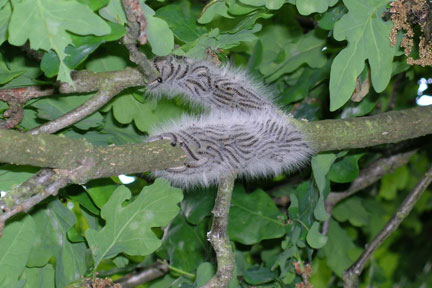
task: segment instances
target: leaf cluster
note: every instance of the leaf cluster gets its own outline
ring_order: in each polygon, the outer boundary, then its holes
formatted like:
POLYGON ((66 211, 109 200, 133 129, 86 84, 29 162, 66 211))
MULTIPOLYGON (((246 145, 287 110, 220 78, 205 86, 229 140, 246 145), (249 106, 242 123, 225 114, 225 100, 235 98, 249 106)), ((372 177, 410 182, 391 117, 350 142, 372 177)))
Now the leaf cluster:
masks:
MULTIPOLYGON (((151 57, 171 54, 203 59, 211 55, 248 71, 256 80, 268 86, 281 110, 299 119, 313 120, 350 118, 413 107, 418 93, 426 94, 428 90, 418 90, 417 80, 430 74, 429 68, 410 67, 398 47, 390 45, 391 21, 384 21, 381 17, 390 1, 374 0, 227 0, 202 2, 193 0, 163 1, 140 1, 147 23, 147 43, 140 51, 151 57)), ((217 266, 214 253, 207 239, 216 192, 214 188, 181 191, 160 180, 155 181, 147 174, 136 175, 132 184, 123 185, 118 177, 95 180, 83 185, 71 185, 62 190, 60 198, 50 198, 26 215, 19 215, 8 222, 0 239, 0 287, 82 287, 82 278, 103 275, 116 279, 145 268, 161 259, 169 265, 169 273, 147 283, 142 287, 201 287, 212 277, 217 266)), ((326 199, 330 193, 346 191, 364 169, 378 159, 401 152, 406 147, 391 145, 360 150, 318 154, 311 159, 311 167, 293 175, 283 175, 270 179, 240 179, 235 186, 229 217, 228 235, 232 241, 236 263, 235 276, 229 287, 301 287, 307 282, 319 287, 340 287, 342 274, 358 257, 365 243, 375 236, 430 164, 430 152, 423 146, 428 139, 409 144, 421 147, 409 162, 365 189, 364 193, 349 198, 335 206, 331 212, 326 209, 326 199), (323 233, 324 223, 329 224, 327 234, 323 233)), ((126 18, 120 0, 0 0, 0 84, 2 89, 54 84, 56 80, 71 83, 70 71, 85 69, 96 72, 115 71, 134 65, 121 41, 126 32, 126 18), (40 59, 33 59, 22 46, 44 53, 40 59)), ((95 145, 139 143, 151 129, 161 123, 178 119, 183 113, 196 114, 203 112, 185 103, 180 97, 170 100, 148 99, 143 88, 127 88, 96 113, 59 132, 66 137, 83 138, 95 145)), ((427 233, 431 228, 432 195, 429 190, 421 199, 413 212, 394 235, 380 247, 360 281, 362 286, 393 287, 396 283, 405 287, 432 286, 432 278, 428 270, 432 248, 427 233)), ((93 93, 48 96, 31 100, 24 105, 24 118, 17 128, 27 131, 73 110, 92 97, 93 93)), ((0 191, 5 194, 36 173, 37 168, 2 164, 0 168, 0 191)), ((0 101, 0 112, 6 111, 9 105, 0 101)))

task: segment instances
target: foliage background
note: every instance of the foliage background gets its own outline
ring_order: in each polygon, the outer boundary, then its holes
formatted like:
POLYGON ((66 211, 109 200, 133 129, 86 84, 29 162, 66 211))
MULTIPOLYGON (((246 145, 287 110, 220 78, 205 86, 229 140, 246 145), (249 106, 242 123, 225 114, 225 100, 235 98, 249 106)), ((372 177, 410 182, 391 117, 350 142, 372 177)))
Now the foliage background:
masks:
MULTIPOLYGON (((353 0, 252 0, 198 1, 141 1, 148 24, 147 35, 148 44, 141 48, 149 57, 173 54, 205 59, 209 47, 223 61, 247 69, 256 80, 266 83, 275 94, 275 100, 285 112, 306 120, 339 119, 377 114, 393 109, 398 110, 416 106, 418 79, 429 76, 430 69, 408 66, 400 49, 390 46, 391 21, 384 22, 381 17, 390 1, 374 0, 357 1, 353 0), (350 100, 357 83, 370 79, 367 96, 358 103, 350 100)), ((145 267, 159 259, 166 259, 171 271, 161 278, 148 283, 142 287, 200 287, 214 274, 215 259, 206 237, 211 221, 210 216, 216 189, 198 189, 183 192, 160 180, 154 181, 145 173, 127 185, 122 185, 117 177, 92 181, 84 185, 71 185, 64 189, 58 199, 50 198, 27 215, 21 215, 8 222, 0 241, 0 282, 2 287, 65 287, 97 272, 117 279, 140 267, 145 267)), ((282 175, 272 179, 238 180, 233 195, 228 231, 235 250, 236 276, 230 287, 293 287, 304 280, 295 271, 294 261, 312 265, 310 281, 316 287, 340 287, 342 273, 360 254, 364 245, 377 233, 425 171, 430 161, 430 152, 421 148, 408 163, 359 194, 339 203, 330 215, 325 211, 324 201, 329 192, 344 191, 364 167, 378 159, 392 154, 393 144, 367 149, 319 154, 312 159, 311 167, 291 176, 282 175), (328 235, 322 235, 320 226, 331 216, 328 235)), ((120 70, 133 65, 128 59, 128 51, 119 41, 124 34, 126 19, 119 0, 0 0, 0 84, 5 88, 52 84, 56 80, 71 82, 70 72, 75 69, 86 69, 96 72, 120 70), (39 64, 18 48, 29 41, 31 49, 46 51, 39 64)), ((361 279, 361 287, 432 287, 431 259, 432 247, 430 243, 432 200, 430 190, 422 198, 397 232, 379 248, 361 279)), ((158 101, 146 97, 145 88, 125 90, 98 112, 60 132, 66 137, 87 139, 90 143, 101 145, 134 143, 142 141, 150 128, 164 121, 176 119, 183 113, 201 113, 178 98, 158 101)), ((93 94, 76 94, 35 99, 26 104, 24 118, 18 128, 26 131, 64 114, 88 100, 93 94)), ((0 190, 6 192, 35 173, 37 168, 5 164, 0 166, 0 190)), ((7 105, 0 101, 0 111, 7 110, 7 105)))

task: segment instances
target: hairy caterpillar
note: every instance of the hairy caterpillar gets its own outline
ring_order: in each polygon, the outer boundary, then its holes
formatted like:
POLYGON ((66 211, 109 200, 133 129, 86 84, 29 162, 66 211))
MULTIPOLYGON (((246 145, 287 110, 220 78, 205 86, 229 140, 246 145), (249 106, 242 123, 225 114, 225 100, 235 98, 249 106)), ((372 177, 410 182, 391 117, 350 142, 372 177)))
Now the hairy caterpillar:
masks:
POLYGON ((222 110, 247 111, 252 109, 257 110, 269 109, 274 106, 269 99, 261 96, 270 94, 262 87, 251 81, 243 71, 230 68, 230 66, 218 67, 208 62, 193 60, 189 58, 178 58, 171 56, 167 57, 159 57, 154 60, 154 67, 160 74, 160 78, 149 84, 148 89, 152 94, 161 94, 174 96, 182 93, 191 102, 203 106, 211 110, 222 110))
POLYGON ((250 81, 245 73, 225 67, 217 67, 207 62, 188 59, 179 59, 170 56, 165 58, 158 58, 153 62, 161 77, 147 87, 151 94, 159 94, 163 93, 172 96, 182 93, 192 102, 208 108, 210 112, 199 117, 185 116, 177 121, 158 129, 147 141, 169 140, 173 146, 180 145, 188 156, 184 165, 160 171, 155 171, 155 175, 166 178, 176 185, 183 187, 198 185, 208 186, 216 183, 220 177, 234 172, 240 175, 253 177, 271 175, 295 169, 305 163, 313 152, 290 116, 282 114, 268 98, 262 97, 264 89, 250 81))

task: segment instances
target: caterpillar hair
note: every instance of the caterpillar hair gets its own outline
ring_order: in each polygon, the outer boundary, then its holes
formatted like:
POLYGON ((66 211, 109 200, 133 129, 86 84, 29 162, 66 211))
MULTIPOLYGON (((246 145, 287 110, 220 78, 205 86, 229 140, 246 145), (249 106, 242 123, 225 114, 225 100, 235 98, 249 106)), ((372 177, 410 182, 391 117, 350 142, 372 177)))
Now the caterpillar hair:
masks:
POLYGON ((167 178, 172 184, 186 188, 199 185, 208 186, 217 183, 221 176, 236 173, 240 176, 255 177, 274 175, 295 169, 307 162, 313 151, 291 117, 280 112, 270 99, 265 97, 268 93, 263 87, 250 80, 245 72, 228 66, 218 67, 208 62, 170 56, 156 59, 153 62, 161 77, 148 85, 149 92, 156 95, 161 94, 172 96, 182 93, 190 102, 206 107, 210 111, 198 118, 186 116, 155 131, 148 141, 169 140, 173 146, 180 145, 188 156, 184 165, 155 172, 155 176, 167 178))
POLYGON ((155 176, 167 178, 172 184, 186 188, 193 186, 208 186, 216 183, 220 177, 236 172, 239 176, 254 177, 276 175, 284 171, 290 171, 297 168, 307 162, 313 151, 309 146, 301 133, 295 125, 291 117, 271 111, 258 111, 253 115, 238 111, 234 112, 218 111, 197 118, 184 116, 181 120, 174 122, 158 130, 157 135, 150 137, 147 141, 155 141, 165 139, 170 141, 173 146, 179 145, 184 150, 188 157, 183 166, 177 167, 155 172, 155 176))
POLYGON ((187 58, 180 58, 172 56, 166 57, 158 57, 153 62, 155 68, 161 76, 148 85, 147 89, 151 94, 158 95, 163 94, 172 97, 179 94, 183 94, 191 103, 200 105, 211 110, 231 110, 240 111, 261 110, 275 107, 270 100, 262 95, 270 95, 263 86, 256 83, 250 80, 246 72, 227 65, 219 67, 207 61, 198 61, 187 58))

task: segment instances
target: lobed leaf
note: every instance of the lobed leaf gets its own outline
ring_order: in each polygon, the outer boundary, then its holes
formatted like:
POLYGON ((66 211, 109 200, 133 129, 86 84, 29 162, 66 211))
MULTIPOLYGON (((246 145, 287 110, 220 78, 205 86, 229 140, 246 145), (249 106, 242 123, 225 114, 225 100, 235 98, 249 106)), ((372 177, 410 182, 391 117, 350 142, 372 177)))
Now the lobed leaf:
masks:
POLYGON ((21 46, 29 39, 31 48, 37 50, 42 49, 46 51, 53 49, 59 57, 60 63, 58 78, 61 81, 72 83, 70 75, 71 69, 64 62, 66 55, 65 48, 73 42, 69 32, 75 33, 81 35, 87 35, 91 34, 99 36, 110 33, 110 26, 104 21, 87 6, 74 1, 56 0, 22 0, 15 3, 14 8, 9 25, 9 42, 14 45, 21 46))
POLYGON ((144 187, 138 196, 128 205, 124 206, 126 200, 131 199, 131 192, 124 186, 120 186, 112 195, 106 204, 102 207, 101 216, 106 222, 105 226, 99 231, 89 229, 85 232, 85 236, 94 258, 96 268, 103 259, 113 258, 120 253, 126 253, 130 255, 147 255, 155 251, 162 243, 151 230, 152 227, 158 227, 167 225, 172 218, 180 211, 177 205, 183 198, 181 190, 170 186, 167 182, 157 178, 154 184, 144 187))
POLYGON ((343 106, 350 98, 354 90, 357 78, 364 69, 365 61, 367 59, 371 69, 371 77, 373 86, 376 91, 380 92, 384 90, 390 80, 392 68, 392 63, 396 48, 390 46, 390 41, 389 36, 392 25, 390 22, 385 22, 381 19, 381 15, 389 1, 375 0, 358 1, 354 0, 344 0, 344 4, 348 8, 349 12, 336 23, 334 29, 334 38, 339 41, 348 40, 348 45, 335 58, 332 65, 330 77, 330 110, 333 111, 343 106))

